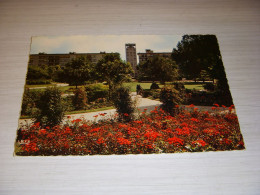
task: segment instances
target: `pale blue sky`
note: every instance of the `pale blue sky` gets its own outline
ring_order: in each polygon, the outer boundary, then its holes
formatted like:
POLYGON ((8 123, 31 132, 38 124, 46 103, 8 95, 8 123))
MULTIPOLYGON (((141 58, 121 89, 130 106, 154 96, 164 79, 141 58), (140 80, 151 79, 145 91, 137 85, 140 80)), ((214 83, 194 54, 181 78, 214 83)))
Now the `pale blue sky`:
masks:
POLYGON ((177 43, 182 40, 182 36, 162 35, 97 35, 85 36, 50 36, 32 37, 31 49, 30 54, 36 54, 40 52, 53 53, 66 53, 70 52, 85 53, 99 53, 100 51, 111 52, 119 52, 123 60, 125 60, 125 43, 135 43, 137 52, 145 52, 145 49, 151 49, 155 52, 171 52, 173 48, 176 48, 177 43))

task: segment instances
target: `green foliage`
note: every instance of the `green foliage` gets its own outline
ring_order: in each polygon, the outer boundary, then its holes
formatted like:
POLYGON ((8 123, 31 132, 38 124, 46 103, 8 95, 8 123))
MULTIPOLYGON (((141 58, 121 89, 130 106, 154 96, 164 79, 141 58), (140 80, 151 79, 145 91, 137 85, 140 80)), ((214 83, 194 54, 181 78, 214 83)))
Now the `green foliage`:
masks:
POLYGON ((133 103, 131 99, 130 92, 129 88, 123 87, 119 87, 113 94, 113 99, 114 105, 116 108, 118 115, 119 122, 120 121, 128 122, 131 121, 134 117, 134 111, 135 109, 133 103))
POLYGON ((210 82, 211 83, 206 83, 203 85, 204 89, 205 89, 209 91, 214 91, 215 89, 215 85, 214 84, 210 82))
POLYGON ((103 59, 102 59, 97 63, 96 68, 97 77, 99 81, 103 82, 106 81, 109 87, 109 98, 111 94, 117 87, 118 87, 122 85, 122 83, 129 80, 130 76, 133 72, 133 70, 130 64, 131 63, 126 63, 121 60, 120 55, 119 53, 113 53, 109 54, 106 54, 103 59))
POLYGON ((100 98, 108 98, 108 87, 103 85, 104 84, 93 84, 89 85, 86 85, 85 88, 87 96, 88 101, 91 102, 95 101, 100 98))
POLYGON ((47 84, 51 84, 51 80, 38 79, 36 80, 27 80, 26 83, 28 85, 36 85, 47 84))
POLYGON ((175 110, 176 110, 175 106, 181 104, 183 100, 182 99, 179 91, 171 87, 166 87, 161 89, 160 98, 160 102, 161 100, 162 104, 161 106, 163 110, 167 112, 171 115, 173 116, 175 114, 175 110))
POLYGON ((177 64, 173 61, 170 59, 157 56, 153 56, 153 57, 149 59, 145 62, 140 64, 139 66, 139 70, 140 80, 144 80, 161 81, 159 82, 163 84, 167 81, 172 81, 178 78, 178 73, 177 64))
MULTIPOLYGON (((182 73, 184 77, 188 78, 193 79, 201 77, 201 71, 204 70, 207 72, 211 79, 218 79, 217 87, 217 91, 219 91, 219 97, 223 99, 223 98, 227 98, 226 102, 232 102, 232 98, 230 93, 225 71, 224 68, 219 48, 217 39, 215 35, 184 35, 181 42, 178 43, 177 48, 173 50, 172 56, 174 60, 178 63, 182 73)), ((206 72, 202 71, 203 75, 206 72)))
POLYGON ((150 97, 153 99, 159 99, 160 97, 160 95, 161 89, 151 89, 150 92, 150 97))
POLYGON ((35 91, 31 91, 27 88, 25 88, 22 101, 21 115, 32 115, 34 113, 35 109, 35 102, 39 99, 39 95, 40 93, 35 91))
POLYGON ((35 66, 28 66, 28 70, 26 78, 26 84, 49 84, 51 82, 51 78, 49 74, 48 75, 48 71, 41 67, 35 66))
POLYGON ((201 70, 200 74, 200 78, 204 83, 206 80, 210 80, 210 76, 208 72, 205 70, 201 70))
POLYGON ((38 66, 28 66, 28 70, 26 80, 36 80, 40 79, 42 80, 46 80, 50 79, 50 77, 47 71, 44 69, 38 66))
POLYGON ((182 73, 182 76, 189 79, 193 79, 200 78, 202 69, 206 72, 209 76, 213 78, 214 76, 212 71, 213 67, 217 65, 217 61, 220 57, 220 53, 216 37, 215 35, 184 35, 181 41, 178 43, 177 48, 173 50, 172 58, 178 63, 182 73))
POLYGON ((77 110, 82 110, 86 109, 87 103, 87 99, 85 90, 81 88, 79 88, 75 90, 74 93, 73 100, 72 98, 73 105, 76 111, 77 110))
POLYGON ((67 64, 62 72, 60 72, 59 78, 61 79, 62 77, 63 81, 64 82, 68 83, 71 85, 75 85, 77 89, 78 84, 79 85, 83 85, 85 82, 90 80, 93 79, 93 66, 86 58, 82 57, 74 59, 72 59, 72 61, 67 64))
POLYGON ((43 126, 54 126, 60 124, 64 116, 64 110, 65 112, 64 106, 62 101, 61 92, 57 87, 49 87, 43 92, 38 101, 36 101, 36 106, 38 110, 35 114, 34 118, 36 122, 40 122, 43 126))
POLYGON ((155 82, 153 82, 150 87, 150 89, 159 89, 160 88, 158 84, 155 82))

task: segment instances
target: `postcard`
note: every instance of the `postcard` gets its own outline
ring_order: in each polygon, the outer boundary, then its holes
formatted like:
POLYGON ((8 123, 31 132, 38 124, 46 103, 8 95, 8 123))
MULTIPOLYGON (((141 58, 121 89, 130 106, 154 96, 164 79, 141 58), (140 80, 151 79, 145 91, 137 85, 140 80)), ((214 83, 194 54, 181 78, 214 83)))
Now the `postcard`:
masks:
POLYGON ((30 53, 28 59, 28 66, 15 145, 14 154, 18 156, 92 155, 160 154, 169 153, 220 151, 245 149, 243 139, 228 83, 216 35, 185 35, 181 36, 163 35, 97 35, 81 36, 46 36, 32 37, 30 53))

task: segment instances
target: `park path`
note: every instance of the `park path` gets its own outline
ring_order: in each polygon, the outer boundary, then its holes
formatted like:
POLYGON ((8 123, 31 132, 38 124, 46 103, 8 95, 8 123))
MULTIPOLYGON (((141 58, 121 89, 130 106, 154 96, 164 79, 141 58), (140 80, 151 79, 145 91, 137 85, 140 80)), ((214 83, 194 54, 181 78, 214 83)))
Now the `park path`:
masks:
MULTIPOLYGON (((84 119, 90 121, 97 121, 103 119, 110 118, 116 113, 116 109, 108 109, 110 110, 96 111, 98 112, 83 113, 77 114, 65 115, 63 122, 64 123, 68 120, 80 119, 84 119), (104 114, 105 112, 105 116, 101 116, 104 114)), ((137 96, 135 91, 130 94, 131 96, 133 101, 136 102, 136 106, 142 113, 146 108, 148 113, 156 107, 159 107, 161 104, 161 102, 156 100, 152 100, 147 98, 143 98, 142 96, 138 95, 137 96)), ((19 123, 18 126, 20 127, 24 125, 27 125, 32 123, 32 119, 19 119, 19 123)), ((211 106, 194 106, 197 108, 201 111, 212 111, 211 106)), ((218 112, 224 113, 228 112, 228 108, 219 108, 218 112)), ((182 105, 181 107, 185 107, 186 110, 193 110, 193 107, 189 109, 189 106, 182 105)), ((232 112, 235 113, 235 109, 233 109, 232 112)))
MULTIPOLYGON (((69 117, 69 120, 78 119, 83 119, 91 121, 97 120, 96 121, 103 119, 108 118, 112 116, 116 113, 116 109, 108 109, 110 110, 105 110, 101 111, 86 113, 75 114, 67 115, 65 116, 63 122, 65 123, 68 119, 69 117), (102 113, 106 113, 105 116, 100 115, 100 114, 104 114, 102 113)), ((140 97, 142 96, 136 95, 136 92, 132 92, 131 94, 132 100, 136 102, 136 105, 139 110, 140 108, 140 112, 141 112, 145 109, 147 109, 147 112, 149 112, 155 108, 156 106, 160 106, 162 102, 145 98, 140 97)), ((23 126, 24 125, 31 124, 33 120, 29 119, 19 119, 19 127, 23 126)))

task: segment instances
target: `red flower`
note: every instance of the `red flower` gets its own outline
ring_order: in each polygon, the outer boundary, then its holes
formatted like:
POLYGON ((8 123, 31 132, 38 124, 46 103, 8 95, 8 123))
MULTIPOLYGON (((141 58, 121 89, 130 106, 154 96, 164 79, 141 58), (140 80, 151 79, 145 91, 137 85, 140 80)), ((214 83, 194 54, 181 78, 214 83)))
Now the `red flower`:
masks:
POLYGON ((172 144, 176 146, 183 145, 184 143, 185 142, 181 139, 176 137, 171 137, 173 138, 168 138, 168 140, 167 140, 169 144, 172 144))
POLYGON ((202 139, 192 142, 192 144, 199 145, 203 147, 208 144, 203 140, 202 139))
POLYGON ((130 145, 131 143, 132 142, 127 139, 123 138, 117 138, 117 142, 121 145, 130 145))

